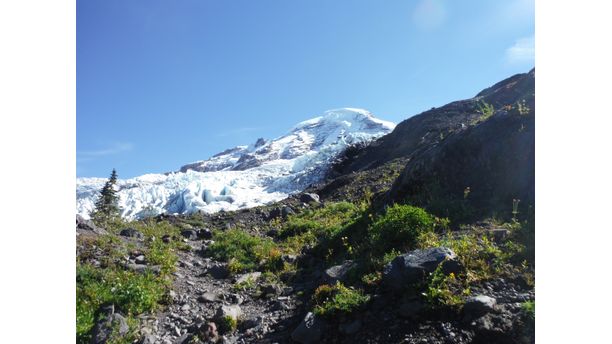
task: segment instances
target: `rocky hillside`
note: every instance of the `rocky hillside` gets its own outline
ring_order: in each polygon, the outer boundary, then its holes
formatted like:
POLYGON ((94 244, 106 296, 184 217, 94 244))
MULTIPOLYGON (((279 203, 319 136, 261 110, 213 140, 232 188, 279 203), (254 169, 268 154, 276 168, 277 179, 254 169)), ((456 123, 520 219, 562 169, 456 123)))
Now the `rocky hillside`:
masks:
POLYGON ((533 203, 533 129, 534 117, 533 84, 535 76, 533 71, 506 79, 474 97, 431 110, 400 123, 394 131, 371 144, 353 145, 338 158, 327 180, 310 186, 306 191, 268 205, 211 214, 161 215, 136 221, 115 220, 96 224, 77 216, 77 343, 496 343, 534 343, 535 316, 533 212, 522 207, 533 203))
MULTIPOLYGON (((382 203, 405 202, 425 207, 436 215, 449 217, 457 222, 468 222, 495 216, 507 219, 512 216, 513 200, 518 200, 518 212, 524 217, 534 205, 535 117, 535 69, 527 73, 515 75, 486 89, 469 99, 450 103, 439 108, 434 108, 399 123, 392 132, 364 147, 353 148, 345 153, 344 158, 335 165, 330 176, 331 182, 319 189, 323 195, 331 195, 330 184, 337 198, 339 194, 336 186, 343 183, 351 188, 356 186, 356 193, 371 185, 375 192, 390 190, 382 203), (380 176, 370 179, 369 175, 378 175, 380 170, 386 170, 388 178, 380 176), (377 186, 380 181, 384 181, 384 187, 377 186), (368 181, 360 184, 359 179, 368 181)), ((350 197, 351 190, 344 190, 343 196, 350 197)))

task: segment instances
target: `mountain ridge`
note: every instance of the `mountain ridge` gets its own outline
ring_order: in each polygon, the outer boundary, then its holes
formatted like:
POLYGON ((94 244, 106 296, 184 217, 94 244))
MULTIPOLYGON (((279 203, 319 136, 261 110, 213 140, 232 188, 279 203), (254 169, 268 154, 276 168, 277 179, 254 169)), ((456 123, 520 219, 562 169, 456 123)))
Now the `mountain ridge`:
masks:
MULTIPOLYGON (((286 134, 271 140, 258 139, 254 144, 233 147, 207 159, 184 165, 177 171, 164 174, 146 174, 138 177, 117 181, 122 216, 131 219, 167 213, 183 214, 198 211, 213 212, 246 208, 278 201, 322 179, 335 158, 349 145, 366 143, 391 131, 394 127, 393 123, 375 118, 369 111, 355 108, 344 108, 325 111, 323 115, 298 123, 286 134)), ((77 213, 87 219, 92 209, 98 192, 105 180, 101 178, 77 178, 77 213)))

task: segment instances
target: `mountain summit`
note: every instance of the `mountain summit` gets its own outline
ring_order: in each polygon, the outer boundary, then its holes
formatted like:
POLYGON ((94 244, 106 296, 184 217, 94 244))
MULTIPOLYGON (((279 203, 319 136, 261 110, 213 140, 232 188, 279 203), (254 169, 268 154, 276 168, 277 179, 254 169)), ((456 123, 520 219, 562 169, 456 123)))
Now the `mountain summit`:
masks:
MULTIPOLYGON (((222 210, 233 210, 252 207, 280 200, 321 180, 334 160, 349 145, 370 142, 392 131, 395 124, 378 119, 366 110, 350 108, 328 110, 321 116, 299 123, 285 135, 269 141, 261 139, 250 145, 238 146, 224 151, 206 160, 199 161, 182 166, 179 171, 166 174, 149 174, 130 179, 117 181, 122 217, 130 219, 165 213, 187 213, 202 211, 210 213, 222 210)), ((78 178, 76 191, 77 201, 77 213, 88 219, 99 191, 106 180, 102 178, 78 178)))

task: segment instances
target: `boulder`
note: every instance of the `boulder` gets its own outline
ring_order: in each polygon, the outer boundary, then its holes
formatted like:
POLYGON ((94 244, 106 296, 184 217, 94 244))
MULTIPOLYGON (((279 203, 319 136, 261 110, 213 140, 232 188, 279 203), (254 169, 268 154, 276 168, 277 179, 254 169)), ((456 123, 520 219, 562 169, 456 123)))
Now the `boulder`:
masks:
POLYGON ((289 217, 287 216, 291 215, 295 214, 295 212, 292 208, 288 206, 284 206, 281 210, 281 216, 284 218, 289 217))
POLYGON ((99 315, 101 319, 93 326, 91 344, 103 344, 108 342, 114 332, 119 338, 125 335, 129 332, 129 327, 125 318, 119 313, 115 313, 113 304, 102 308, 99 315))
POLYGON ((514 324, 510 317, 499 314, 494 314, 488 313, 472 321, 470 325, 474 332, 474 342, 481 343, 515 343, 516 339, 514 335, 514 324))
POLYGON ((125 265, 127 269, 131 270, 138 273, 144 274, 149 271, 157 275, 161 274, 161 267, 156 265, 157 266, 150 266, 142 264, 130 263, 125 265))
POLYGON ((96 234, 108 234, 105 230, 100 227, 96 226, 93 222, 94 221, 84 219, 81 215, 77 214, 76 217, 76 230, 79 231, 90 231, 96 234))
POLYGON ((144 235, 139 231, 133 228, 126 228, 122 230, 121 229, 120 234, 121 236, 139 239, 144 239, 144 235))
POLYGON ((477 295, 467 299, 463 307, 463 311, 466 316, 470 318, 475 318, 483 315, 487 313, 491 313, 496 311, 496 299, 492 297, 484 295, 477 295))
POLYGON ((141 254, 135 257, 134 260, 136 264, 146 264, 146 260, 145 256, 141 254))
POLYGON ((189 230, 183 230, 181 233, 181 235, 187 239, 192 240, 197 240, 198 238, 198 233, 197 231, 192 229, 187 229, 189 230))
POLYGON ((279 285, 275 284, 268 284, 261 287, 261 296, 264 297, 274 297, 279 295, 282 294, 282 289, 279 285))
POLYGON ((221 305, 217 310, 214 318, 218 321, 222 321, 228 318, 230 318, 237 322, 242 317, 243 313, 239 305, 221 305))
POLYGON ((382 282, 391 289, 397 291, 402 289, 406 286, 422 281, 428 274, 434 271, 440 264, 444 264, 443 266, 445 273, 456 272, 459 270, 459 265, 456 259, 456 255, 451 249, 444 247, 437 247, 421 250, 415 250, 399 256, 385 266, 383 273, 382 282))
POLYGON ((217 342, 217 341, 219 337, 216 325, 214 322, 209 322, 206 324, 204 324, 199 328, 198 333, 199 338, 205 342, 217 342))
POLYGON ((316 203, 320 203, 320 199, 318 195, 313 193, 302 193, 299 198, 301 202, 308 204, 312 202, 316 203))
POLYGON ((213 235, 213 232, 208 228, 204 228, 199 231, 199 236, 201 239, 208 240, 212 239, 213 235))
POLYGON ((294 341, 304 344, 310 344, 319 343, 326 328, 326 324, 322 318, 316 317, 312 312, 308 312, 305 317, 298 327, 292 332, 291 337, 294 341))
POLYGON ((227 268, 227 264, 219 263, 217 263, 209 268, 207 272, 214 278, 217 279, 224 279, 228 277, 229 275, 229 271, 227 268))
POLYGON ((346 281, 348 274, 350 270, 357 266, 357 264, 351 260, 347 260, 339 265, 333 266, 327 269, 324 274, 324 279, 325 283, 331 284, 335 284, 337 281, 344 282, 346 281))
POLYGON ((214 293, 209 292, 205 292, 207 293, 204 293, 197 298, 197 302, 198 301, 202 303, 212 303, 220 301, 218 295, 214 293))
POLYGON ((361 320, 357 319, 356 320, 346 323, 340 324, 339 327, 340 332, 347 335, 352 335, 356 333, 361 329, 362 325, 362 324, 361 320))

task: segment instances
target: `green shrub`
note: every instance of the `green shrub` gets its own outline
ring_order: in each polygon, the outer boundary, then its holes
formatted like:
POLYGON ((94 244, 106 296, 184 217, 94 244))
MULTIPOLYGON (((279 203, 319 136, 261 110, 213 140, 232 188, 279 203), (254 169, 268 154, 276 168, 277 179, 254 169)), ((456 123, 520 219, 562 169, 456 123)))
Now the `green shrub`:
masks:
POLYGON ((245 271, 251 271, 260 268, 266 271, 280 271, 283 267, 283 263, 281 258, 282 254, 277 245, 270 239, 253 236, 239 229, 232 229, 227 231, 215 233, 215 241, 208 249, 207 254, 217 260, 228 262, 228 267, 231 272, 235 273, 245 271))
MULTIPOLYGON (((442 271, 442 265, 440 265, 429 277, 424 294, 425 298, 431 306, 445 305, 446 306, 458 306, 464 303, 464 301, 457 291, 461 289, 461 285, 454 273, 447 275, 442 271)), ((463 289, 462 295, 466 295, 469 294, 469 289, 463 289)))
POLYGON ((234 332, 237 328, 238 323, 237 320, 230 316, 226 316, 219 320, 219 331, 222 333, 229 333, 234 332))
POLYGON ((378 218, 372 225, 370 229, 370 235, 376 250, 380 252, 387 252, 392 249, 404 250, 414 248, 417 242, 416 240, 422 233, 429 232, 433 232, 437 226, 442 226, 447 225, 446 221, 438 219, 420 208, 408 205, 402 205, 396 204, 387 209, 386 213, 378 218))
POLYGON ((535 302, 534 300, 532 301, 528 301, 524 302, 521 306, 522 309, 528 317, 529 318, 533 320, 534 318, 535 320, 535 302))
POLYGON ((95 313, 102 304, 114 304, 120 312, 128 316, 135 315, 155 310, 168 288, 167 282, 160 278, 151 274, 138 274, 133 272, 114 269, 101 269, 87 265, 77 264, 77 272, 76 276, 77 282, 77 342, 87 342, 88 335, 96 320, 95 313))
POLYGON ((321 208, 306 211, 298 215, 290 216, 283 226, 281 234, 282 237, 292 236, 310 232, 316 235, 330 236, 339 231, 345 225, 360 215, 361 211, 359 207, 351 203, 345 202, 340 202, 336 203, 330 203, 321 208))
POLYGON ((342 283, 338 282, 334 286, 324 285, 318 287, 313 296, 313 301, 315 305, 314 313, 318 315, 327 317, 331 317, 339 315, 346 315, 362 308, 369 300, 369 295, 364 295, 363 292, 351 288, 345 287, 342 283))

